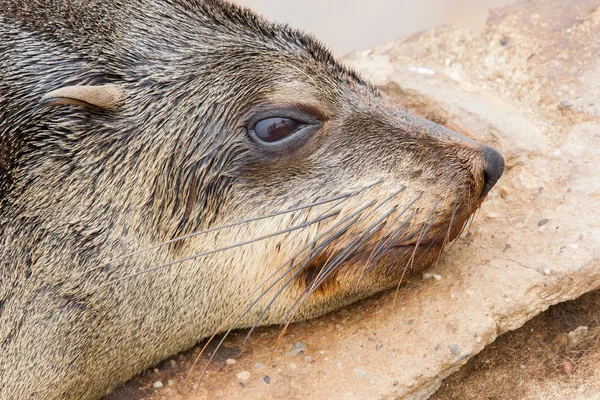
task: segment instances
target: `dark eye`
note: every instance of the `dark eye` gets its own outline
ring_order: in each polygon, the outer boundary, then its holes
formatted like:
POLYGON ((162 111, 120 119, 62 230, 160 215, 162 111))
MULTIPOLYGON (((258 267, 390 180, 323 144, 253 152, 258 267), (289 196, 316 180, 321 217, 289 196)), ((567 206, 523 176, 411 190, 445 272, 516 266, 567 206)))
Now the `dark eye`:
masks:
POLYGON ((273 118, 269 118, 259 121, 254 127, 254 133, 259 139, 265 142, 271 143, 279 141, 287 137, 297 131, 302 125, 301 123, 295 120, 286 118, 274 117, 273 118))

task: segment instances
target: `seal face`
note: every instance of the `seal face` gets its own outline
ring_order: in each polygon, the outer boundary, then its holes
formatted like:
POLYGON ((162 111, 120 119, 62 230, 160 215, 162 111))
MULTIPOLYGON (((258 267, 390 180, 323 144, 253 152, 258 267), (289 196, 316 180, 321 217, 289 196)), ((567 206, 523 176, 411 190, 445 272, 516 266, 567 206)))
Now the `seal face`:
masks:
POLYGON ((398 109, 358 75, 340 64, 313 38, 284 26, 268 23, 247 10, 219 1, 179 0, 39 1, 0 0, 0 266, 0 347, 0 397, 62 399, 97 398, 140 371, 220 330, 308 319, 400 283, 407 271, 432 265, 446 244, 455 239, 503 171, 503 161, 497 151, 398 109))

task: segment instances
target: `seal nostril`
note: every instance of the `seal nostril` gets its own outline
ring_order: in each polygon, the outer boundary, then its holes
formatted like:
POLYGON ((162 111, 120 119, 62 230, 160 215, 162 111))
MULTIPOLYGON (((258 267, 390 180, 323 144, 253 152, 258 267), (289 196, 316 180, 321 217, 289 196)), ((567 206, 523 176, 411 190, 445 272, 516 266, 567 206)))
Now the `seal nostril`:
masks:
POLYGON ((484 173, 484 183, 480 198, 486 196, 499 179, 503 173, 504 169, 504 160, 502 156, 498 151, 491 147, 485 146, 482 149, 482 150, 486 163, 486 167, 484 173))

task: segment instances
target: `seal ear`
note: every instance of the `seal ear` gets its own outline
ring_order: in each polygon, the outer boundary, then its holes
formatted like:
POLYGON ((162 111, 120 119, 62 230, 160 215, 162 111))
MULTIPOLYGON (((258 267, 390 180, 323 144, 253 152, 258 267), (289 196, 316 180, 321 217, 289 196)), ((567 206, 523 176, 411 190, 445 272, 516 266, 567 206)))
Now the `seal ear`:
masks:
POLYGON ((68 86, 50 92, 43 96, 39 103, 45 106, 66 105, 74 105, 88 107, 95 107, 105 109, 114 109, 117 105, 123 96, 122 90, 116 85, 108 84, 107 85, 91 86, 68 86))

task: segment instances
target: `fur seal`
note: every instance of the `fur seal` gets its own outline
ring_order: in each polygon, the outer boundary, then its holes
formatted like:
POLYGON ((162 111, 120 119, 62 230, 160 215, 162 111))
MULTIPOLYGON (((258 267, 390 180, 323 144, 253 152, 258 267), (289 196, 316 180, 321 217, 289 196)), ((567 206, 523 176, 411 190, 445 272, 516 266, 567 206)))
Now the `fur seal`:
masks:
POLYGON ((389 103, 375 88, 338 62, 314 38, 288 27, 267 22, 246 9, 216 0, 41 0, 0 0, 0 379, 0 399, 97 399, 140 371, 218 331, 311 318, 398 284, 407 270, 431 266, 448 242, 453 241, 503 172, 501 154, 434 123, 413 116, 389 103))

